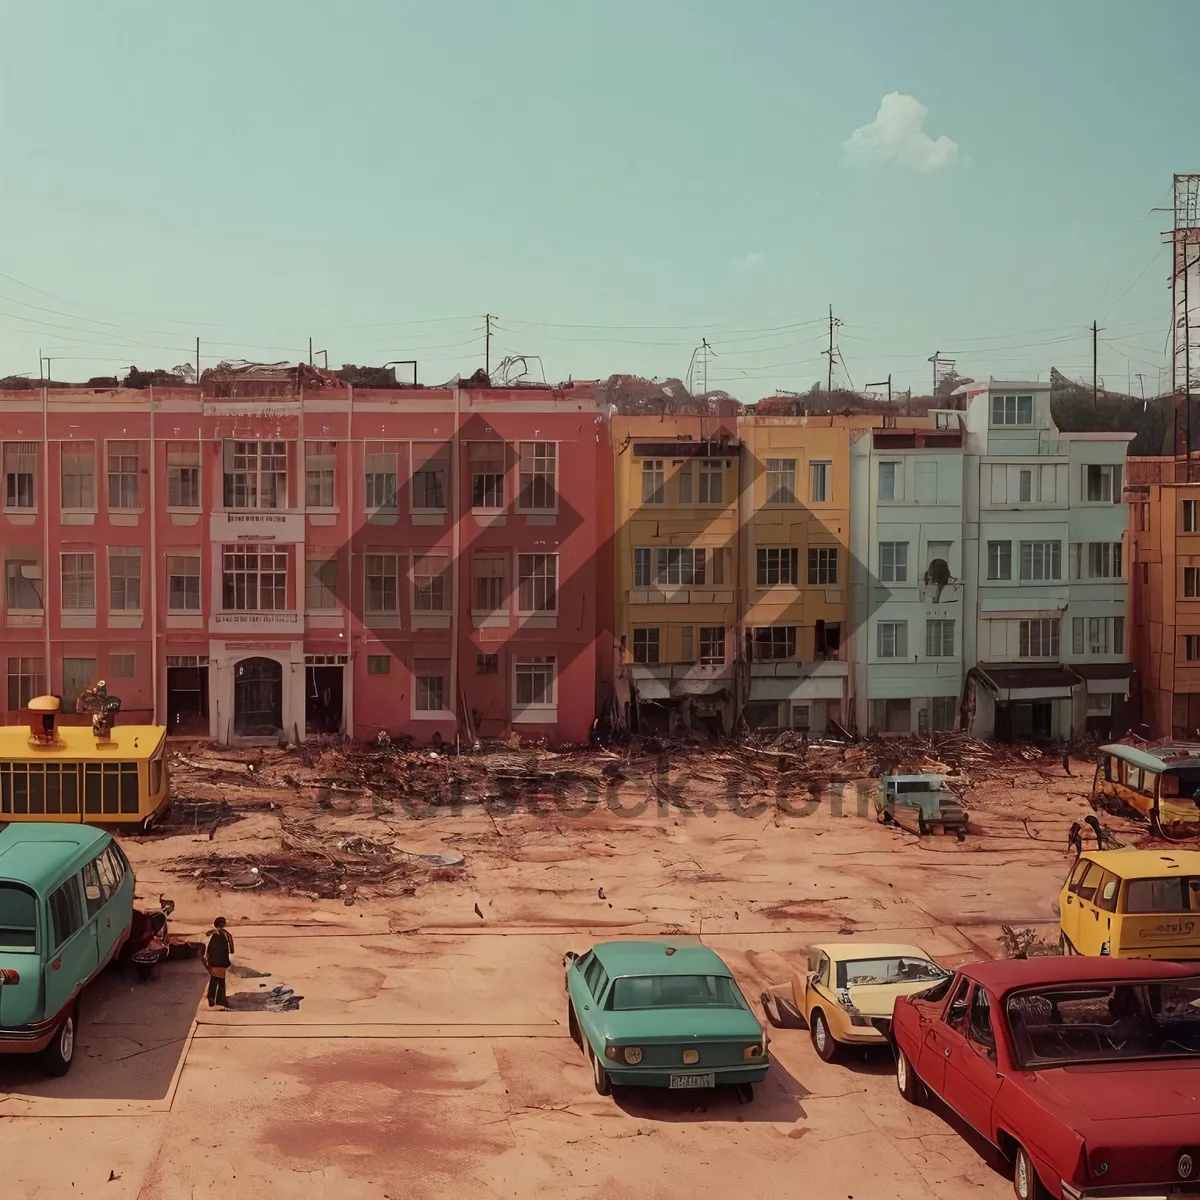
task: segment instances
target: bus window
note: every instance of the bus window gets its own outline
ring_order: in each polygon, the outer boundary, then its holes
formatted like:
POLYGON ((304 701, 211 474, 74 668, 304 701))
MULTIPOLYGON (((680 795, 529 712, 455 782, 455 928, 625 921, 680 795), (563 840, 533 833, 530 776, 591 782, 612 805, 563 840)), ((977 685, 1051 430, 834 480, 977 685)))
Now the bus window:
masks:
POLYGON ((1125 912, 1130 913, 1171 913, 1193 911, 1200 911, 1200 877, 1186 877, 1174 876, 1167 878, 1157 878, 1129 880, 1126 886, 1125 912))
POLYGON ((1106 912, 1116 912, 1121 879, 1110 872, 1105 872, 1096 893, 1095 900, 1097 907, 1106 912))
POLYGON ((163 775, 163 760, 161 755, 157 755, 149 761, 149 791, 152 796, 156 796, 162 791, 163 775))
POLYGON ((1123 770, 1125 787, 1140 791, 1142 786, 1142 769, 1126 762, 1123 770))
POLYGON ((1159 777, 1158 773, 1147 770, 1142 771, 1142 781, 1141 790, 1142 794, 1152 798, 1156 792, 1156 785, 1159 777))

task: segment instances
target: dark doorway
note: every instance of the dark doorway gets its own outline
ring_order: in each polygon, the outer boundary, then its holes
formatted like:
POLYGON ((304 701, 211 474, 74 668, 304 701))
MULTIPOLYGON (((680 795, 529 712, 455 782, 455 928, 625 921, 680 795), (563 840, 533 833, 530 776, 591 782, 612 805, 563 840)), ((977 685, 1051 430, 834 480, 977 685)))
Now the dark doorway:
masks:
POLYGON ((282 731, 282 665, 272 659, 257 657, 239 661, 235 668, 234 707, 234 729, 237 734, 245 736, 272 736, 282 731))
POLYGON ((1048 739, 1052 736, 1053 716, 1053 701, 1045 700, 1026 702, 1015 702, 1011 704, 1011 739, 1018 742, 1048 739))
POLYGON ((306 671, 306 732, 332 734, 340 732, 342 726, 344 669, 340 666, 307 666, 306 671))
POLYGON ((206 659, 195 656, 168 657, 166 673, 168 731, 173 734, 207 736, 209 729, 208 686, 208 668, 206 659))

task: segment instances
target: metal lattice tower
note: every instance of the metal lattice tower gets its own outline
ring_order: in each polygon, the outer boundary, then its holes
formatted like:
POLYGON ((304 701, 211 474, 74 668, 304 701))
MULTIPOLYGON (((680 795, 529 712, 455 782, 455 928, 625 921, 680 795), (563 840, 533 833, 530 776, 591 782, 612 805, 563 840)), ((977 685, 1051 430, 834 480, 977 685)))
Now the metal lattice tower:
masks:
POLYGON ((1175 174, 1174 179, 1173 213, 1174 221, 1171 237, 1173 248, 1172 277, 1172 383, 1175 394, 1190 397, 1200 395, 1200 174, 1175 174))

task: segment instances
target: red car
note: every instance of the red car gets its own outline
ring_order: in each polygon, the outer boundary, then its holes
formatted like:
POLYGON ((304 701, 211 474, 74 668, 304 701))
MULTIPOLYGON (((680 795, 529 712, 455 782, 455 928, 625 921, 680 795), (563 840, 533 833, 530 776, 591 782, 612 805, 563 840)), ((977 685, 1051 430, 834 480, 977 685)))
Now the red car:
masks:
POLYGON ((1015 1193, 1020 1198, 1163 1200, 1200 1195, 1200 978, 1195 965, 1096 957, 1054 957, 974 963, 924 994, 896 999, 893 1022, 898 1087, 908 1101, 921 1104, 931 1092, 998 1148, 1013 1165, 1015 1193))

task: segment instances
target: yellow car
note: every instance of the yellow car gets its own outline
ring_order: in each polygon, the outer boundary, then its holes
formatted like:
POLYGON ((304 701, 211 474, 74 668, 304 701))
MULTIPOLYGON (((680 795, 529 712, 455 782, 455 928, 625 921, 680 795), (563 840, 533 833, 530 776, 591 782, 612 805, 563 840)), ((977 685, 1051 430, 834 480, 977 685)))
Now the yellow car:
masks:
POLYGON ((773 1006, 786 1015, 806 1021, 815 1050, 824 1061, 833 1061, 841 1045, 882 1045, 888 1041, 895 998, 928 990, 951 975, 916 945, 875 943, 829 943, 810 947, 806 971, 793 973, 790 983, 776 986, 760 997, 771 1021, 781 1024, 772 1013, 773 1006))

